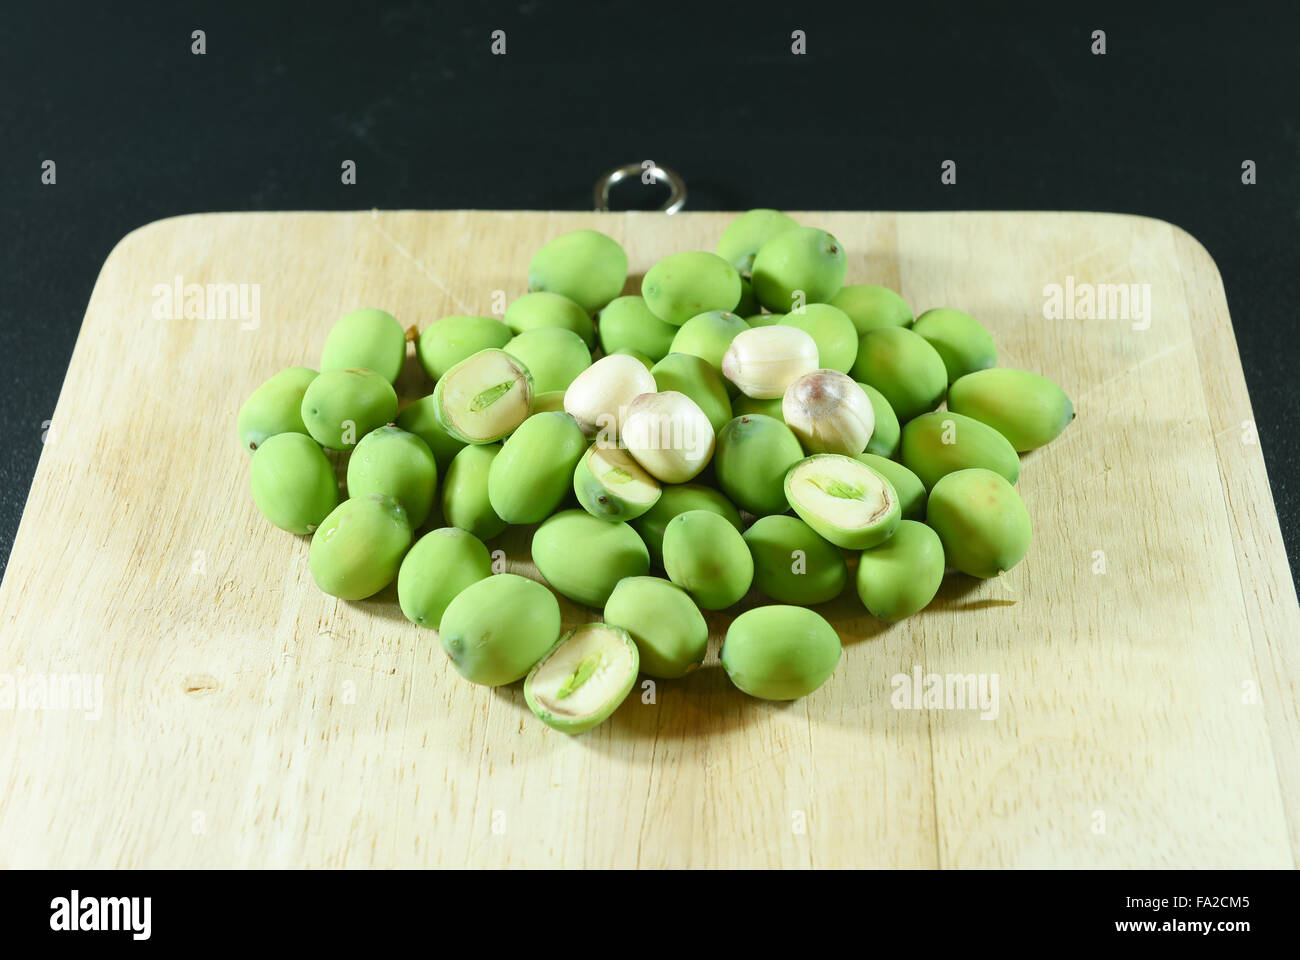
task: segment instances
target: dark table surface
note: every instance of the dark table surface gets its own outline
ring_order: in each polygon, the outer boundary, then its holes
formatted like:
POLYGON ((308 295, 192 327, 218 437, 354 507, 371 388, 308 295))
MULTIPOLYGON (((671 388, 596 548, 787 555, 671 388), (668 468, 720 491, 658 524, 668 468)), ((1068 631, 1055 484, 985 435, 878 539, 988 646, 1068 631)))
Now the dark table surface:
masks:
MULTIPOLYGON (((1300 438, 1297 434, 1297 221, 1300 217, 1300 137, 1294 8, 1104 12, 1094 5, 1027 5, 1015 18, 897 3, 882 11, 786 4, 770 12, 751 4, 500 5, 258 4, 188 8, 179 3, 75 4, 8 4, 0 18, 0 254, 5 265, 0 311, 0 391, 9 438, 0 465, 0 559, 6 563, 89 294, 105 256, 124 233, 151 220, 192 211, 395 208, 590 209, 591 182, 611 166, 650 158, 678 170, 690 185, 689 209, 1088 210, 1142 214, 1172 221, 1200 238, 1222 273, 1263 450, 1294 574, 1300 550, 1300 438), (937 171, 945 158, 958 161, 958 184, 942 186, 937 171), (341 184, 340 163, 356 160, 357 184, 341 184), (505 30, 506 55, 490 52, 493 30, 505 30), (791 54, 793 30, 805 31, 807 53, 791 54), (1091 53, 1095 29, 1106 31, 1106 55, 1091 53), (1241 183, 1245 160, 1257 163, 1257 184, 1241 183), (57 183, 41 184, 45 160, 56 161, 57 183), (204 30, 206 54, 193 54, 193 31, 204 30)), ((633 197, 627 206, 654 205, 655 198, 633 197)))

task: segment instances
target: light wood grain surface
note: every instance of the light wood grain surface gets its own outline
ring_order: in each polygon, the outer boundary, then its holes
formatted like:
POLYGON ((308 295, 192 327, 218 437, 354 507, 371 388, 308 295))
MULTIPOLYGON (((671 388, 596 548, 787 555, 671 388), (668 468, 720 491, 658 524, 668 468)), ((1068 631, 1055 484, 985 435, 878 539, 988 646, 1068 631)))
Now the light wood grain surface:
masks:
MULTIPOLYGON (((894 627, 867 618, 851 592, 823 608, 846 642, 835 677, 810 697, 785 705, 749 699, 730 686, 715 657, 728 616, 715 616, 710 658, 697 674, 630 698, 609 722, 577 740, 549 730, 528 712, 519 684, 492 691, 460 680, 431 634, 402 619, 392 591, 356 604, 321 595, 306 569, 307 541, 270 528, 252 505, 234 414, 252 388, 285 365, 314 365, 331 322, 353 307, 378 305, 421 327, 448 313, 485 313, 523 292, 532 250, 563 230, 596 226, 624 243, 635 276, 675 249, 713 249, 728 215, 367 212, 352 214, 218 214, 163 220, 128 235, 110 255, 92 296, 0 593, 0 680, 11 701, 0 713, 0 862, 7 866, 520 866, 1295 867, 1300 849, 1300 620, 1219 276, 1204 248, 1179 229, 1153 219, 1097 214, 795 214, 838 235, 850 252, 850 280, 894 286, 916 310, 954 305, 980 318, 996 336, 1002 364, 1041 371, 1063 384, 1079 415, 1058 441, 1025 457, 1019 486, 1036 526, 1029 557, 999 583, 949 577, 931 609, 894 627), (1152 321, 1044 319, 1043 286, 1075 282, 1150 284, 1152 321), (894 708, 891 677, 924 673, 997 675, 997 718, 971 710, 894 708), (155 317, 155 285, 183 282, 258 284, 261 320, 155 317), (71 674, 102 678, 102 699, 91 711, 14 704, 14 690, 71 674)), ((526 530, 502 538, 511 571, 529 573, 526 530)), ((400 384, 411 397, 428 388, 411 369, 400 384)), ((562 601, 566 624, 594 616, 562 601)))

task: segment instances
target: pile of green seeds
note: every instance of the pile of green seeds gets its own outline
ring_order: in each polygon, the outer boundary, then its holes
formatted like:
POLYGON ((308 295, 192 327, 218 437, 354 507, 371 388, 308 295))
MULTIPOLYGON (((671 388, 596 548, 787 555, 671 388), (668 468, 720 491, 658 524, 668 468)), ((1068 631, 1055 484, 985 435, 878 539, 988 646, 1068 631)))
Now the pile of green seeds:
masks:
POLYGON ((627 696, 639 675, 677 679, 701 666, 709 635, 701 610, 726 610, 755 588, 771 602, 735 616, 725 635, 720 661, 736 687, 754 697, 786 701, 809 694, 828 680, 841 659, 841 638, 813 607, 838 597, 851 579, 868 613, 887 622, 910 617, 931 603, 947 570, 989 579, 1017 565, 1031 545, 1030 517, 1016 489, 1020 453, 1048 443, 1074 418, 1071 402, 1056 384, 1035 372, 998 368, 994 339, 975 318, 952 308, 931 309, 916 317, 897 292, 877 285, 846 285, 846 253, 835 236, 764 208, 740 215, 722 234, 716 250, 672 253, 649 269, 637 295, 623 296, 629 262, 618 242, 593 229, 564 233, 537 251, 529 267, 528 292, 510 304, 503 317, 449 316, 411 334, 382 309, 361 309, 339 319, 324 343, 319 370, 294 366, 254 390, 237 415, 256 506, 272 525, 310 538, 309 568, 321 591, 347 601, 369 597, 396 581, 400 609, 417 626, 434 630, 457 672, 472 682, 494 686, 524 680, 525 700, 544 723, 577 734, 605 720, 627 696), (488 544, 512 525, 532 526, 531 559, 546 583, 494 570, 488 544), (402 407, 394 387, 407 359, 408 338, 434 389, 402 407), (553 591, 604 616, 563 634, 559 604, 553 591), (335 463, 325 450, 347 452, 343 499, 335 463))

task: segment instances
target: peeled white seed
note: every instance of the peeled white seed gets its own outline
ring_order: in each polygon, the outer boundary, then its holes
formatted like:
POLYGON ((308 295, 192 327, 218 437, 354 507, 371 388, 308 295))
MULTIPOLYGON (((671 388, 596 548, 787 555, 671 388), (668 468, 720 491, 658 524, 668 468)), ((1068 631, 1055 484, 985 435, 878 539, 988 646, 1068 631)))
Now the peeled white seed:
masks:
POLYGON ((774 324, 742 331, 732 341, 722 361, 722 373, 746 396, 756 399, 770 399, 782 397, 789 384, 801 376, 817 369, 819 363, 816 343, 808 333, 795 327, 774 324))
POLYGON ((621 438, 629 453, 649 473, 663 483, 684 483, 698 475, 708 463, 714 450, 715 436, 710 422, 699 406, 684 394, 674 391, 644 394, 633 401, 623 424, 621 438))
POLYGON ((855 457, 865 450, 874 430, 875 423, 874 410, 864 390, 848 375, 832 370, 822 369, 804 375, 793 381, 787 389, 782 399, 782 416, 808 453, 832 453, 855 457))
POLYGON ((654 378, 641 361, 629 355, 612 354, 597 361, 583 371, 571 382, 564 395, 563 407, 565 412, 573 416, 585 433, 590 435, 599 431, 612 442, 620 430, 628 408, 637 396, 657 390, 654 378))

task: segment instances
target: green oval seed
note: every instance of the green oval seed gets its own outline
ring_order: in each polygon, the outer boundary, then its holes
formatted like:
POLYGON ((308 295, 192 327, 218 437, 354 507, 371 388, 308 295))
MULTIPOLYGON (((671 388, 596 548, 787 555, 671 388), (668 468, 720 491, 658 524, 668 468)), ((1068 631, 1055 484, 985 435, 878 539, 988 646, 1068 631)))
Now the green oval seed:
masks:
POLYGON ((1045 445, 1059 435, 1075 416, 1071 401, 1061 388, 1049 379, 1028 371, 1001 368, 986 370, 966 375, 953 384, 949 392, 949 409, 987 424, 1005 436, 1016 450, 1023 452, 1045 445))
POLYGON ((722 361, 732 340, 741 332, 750 329, 744 320, 735 314, 723 311, 712 311, 689 318, 679 329, 671 345, 671 353, 696 356, 704 360, 721 375, 722 361))
POLYGON ((309 551, 309 567, 316 583, 324 593, 346 600, 359 600, 379 592, 397 576, 401 561, 411 543, 411 529, 404 507, 392 497, 380 493, 345 500, 325 518, 314 533, 309 551))
POLYGON ((912 471, 902 464, 879 455, 873 454, 868 451, 854 457, 888 480, 894 488, 899 500, 901 515, 904 519, 924 520, 927 492, 922 482, 912 471))
POLYGON ((598 231, 583 228, 560 235, 543 246, 534 254, 529 267, 529 290, 557 293, 579 304, 587 314, 595 313, 620 294, 626 280, 628 260, 623 248, 610 237, 598 231))
POLYGON ((859 335, 853 322, 842 310, 826 303, 810 303, 805 305, 802 312, 792 312, 779 317, 778 323, 800 329, 809 334, 817 345, 819 367, 847 374, 852 367, 858 351, 859 335))
POLYGON ((610 354, 625 350, 635 350, 647 356, 656 362, 668 354, 672 340, 678 328, 661 320, 649 309, 642 296, 634 295, 615 298, 601 311, 598 319, 599 339, 605 353, 610 354))
POLYGON ((566 329, 580 336, 589 349, 594 346, 595 340, 594 324, 588 312, 576 302, 560 294, 543 291, 523 295, 511 303, 504 315, 504 323, 517 335, 529 330, 541 328, 557 328, 566 329))
POLYGON ((820 536, 802 520, 791 516, 772 515, 760 518, 745 532, 744 537, 754 559, 754 582, 760 591, 778 602, 808 606, 829 601, 840 594, 847 580, 847 565, 842 551, 820 536))
POLYGON ((361 368, 373 370, 391 383, 395 382, 400 374, 406 358, 406 335, 399 321, 389 313, 378 309, 368 308, 354 311, 345 315, 334 325, 326 339, 321 358, 321 371, 361 368))
POLYGON ((632 526, 643 539, 656 566, 663 567, 663 538, 667 525, 678 515, 693 510, 708 510, 724 518, 738 533, 743 530, 742 520, 735 506, 719 491, 697 483, 663 485, 660 498, 650 510, 632 522, 632 526))
POLYGON ((935 409, 943 398, 947 385, 947 370, 940 355, 925 339, 908 329, 897 327, 884 327, 867 332, 860 340, 859 351, 851 372, 854 380, 873 386, 886 398, 900 423, 905 423, 918 415, 935 409))
POLYGON ((972 418, 948 411, 937 411, 916 417, 903 428, 900 455, 902 462, 930 489, 946 474, 972 467, 980 467, 996 471, 1014 485, 1021 471, 1019 457, 1011 445, 998 431, 972 418))
POLYGON ((488 482, 489 501, 495 513, 509 524, 539 523, 557 509, 569 493, 575 468, 587 448, 586 439, 574 419, 566 413, 551 412, 532 415, 506 440, 500 453, 491 464, 488 482))
POLYGON ((524 684, 525 700, 536 716, 556 730, 572 735, 580 734, 598 725, 610 716, 626 698, 637 680, 639 664, 638 649, 625 629, 601 623, 588 623, 571 630, 555 644, 531 670, 524 684))
POLYGON ((909 327, 913 322, 912 311, 901 297, 894 291, 886 287, 875 285, 849 285, 841 288, 830 301, 831 305, 840 309, 850 317, 860 336, 871 330, 886 326, 909 327))
POLYGON ((943 579, 945 564, 944 550, 938 535, 924 523, 904 520, 889 540, 861 554, 856 575, 857 592, 868 612, 878 619, 892 622, 904 619, 922 610, 933 600, 943 579))
POLYGON ((631 636, 639 651, 641 670, 649 676, 664 679, 680 678, 696 670, 702 663, 707 651, 708 625, 691 597, 677 585, 657 577, 637 576, 620 580, 605 605, 603 615, 606 622, 624 628, 631 636))
POLYGON ((613 523, 598 519, 579 509, 561 511, 547 520, 534 532, 532 543, 532 559, 538 570, 558 593, 577 603, 596 608, 602 607, 618 582, 624 577, 645 575, 649 569, 649 556, 645 545, 632 527, 624 523, 613 523))
POLYGON ((743 509, 758 516, 786 513, 789 509, 785 494, 784 479, 789 468, 804 458, 799 440, 783 421, 765 416, 738 416, 726 424, 718 436, 714 459, 715 475, 719 485, 728 498, 743 509))
POLYGON ((801 461, 790 468, 785 477, 786 497, 791 507, 817 533, 835 545, 848 549, 866 549, 890 538, 901 520, 901 508, 897 493, 889 481, 858 460, 835 454, 818 454, 801 461))
POLYGON ((661 494, 660 482, 643 469, 627 451, 618 447, 594 444, 578 462, 573 475, 573 488, 579 502, 592 516, 609 521, 628 521, 642 515, 657 502, 661 494))
POLYGON ((414 434, 424 441, 434 456, 439 476, 445 476, 453 458, 466 445, 461 441, 453 438, 437 420, 435 399, 430 395, 411 402, 397 417, 396 424, 404 430, 414 434))
POLYGON ((944 362, 950 384, 966 374, 995 366, 997 361, 997 351, 992 337, 984 327, 971 316, 955 309, 940 308, 928 310, 917 317, 912 329, 934 347, 944 362))
POLYGON ((437 630, 446 608, 461 591, 492 574, 492 560, 486 547, 479 539, 468 532, 454 527, 444 527, 429 532, 418 540, 402 561, 398 575, 398 594, 399 604, 405 616, 415 624, 437 630))
POLYGON ((725 382, 719 371, 699 356, 685 353, 669 353, 652 367, 651 371, 658 392, 679 392, 690 398, 705 415, 716 434, 732 417, 731 403, 725 382))
POLYGON ((734 219, 723 232, 717 247, 717 253, 743 275, 752 269, 755 257, 760 248, 773 237, 798 226, 795 220, 782 212, 774 209, 756 208, 745 212, 734 219))
POLYGON ((837 239, 825 231, 812 228, 798 227, 778 233, 762 245, 754 259, 752 279, 755 294, 762 305, 772 313, 786 313, 803 304, 828 302, 837 292, 845 280, 847 265, 844 249, 837 239))
POLYGON ((404 507, 413 530, 422 526, 433 503, 437 480, 437 465, 432 453, 420 437, 394 426, 384 426, 373 431, 358 443, 348 463, 347 480, 349 496, 353 498, 376 493, 387 494, 398 500, 404 507))
POLYGON ((643 278, 641 292, 647 306, 661 321, 680 327, 693 317, 712 311, 733 311, 739 303, 741 294, 740 278, 733 266, 717 255, 701 251, 688 251, 669 255, 654 265, 643 278))
POLYGON ((874 417, 874 429, 865 452, 891 458, 897 452, 901 437, 901 429, 897 416, 886 398, 880 391, 866 383, 858 382, 870 401, 873 409, 874 417))
POLYGON ((324 447, 339 450, 351 448, 369 432, 396 419, 398 405, 397 396, 390 382, 378 373, 367 369, 344 369, 323 372, 313 380, 304 393, 301 406, 302 419, 312 437, 324 447))
POLYGON ((720 656, 722 664, 733 684, 749 695, 768 700, 793 700, 813 692, 830 678, 842 657, 842 647, 838 635, 826 620, 815 612, 796 606, 764 606, 744 612, 733 621, 725 637, 720 656))
POLYGON ((268 438, 253 455, 250 467, 250 483, 255 504, 266 519, 279 528, 295 534, 312 533, 338 504, 338 486, 333 467, 316 442, 303 433, 280 433, 268 438))
POLYGON ((495 318, 475 316, 449 316, 436 321, 421 333, 417 343, 417 358, 428 376, 436 381, 457 364, 482 350, 503 348, 512 338, 513 334, 505 324, 495 318))
POLYGON ((741 534, 724 518, 708 510, 690 510, 675 517, 668 523, 663 536, 663 563, 670 580, 690 593, 701 608, 719 611, 736 603, 749 591, 754 575, 753 558, 741 534))
POLYGON ((279 372, 264 382, 247 398, 237 414, 237 431, 241 444, 247 452, 253 453, 270 437, 283 433, 309 434, 302 416, 302 398, 309 385, 318 375, 316 371, 305 367, 291 367, 279 372))
POLYGON ((487 577, 468 586, 453 599, 443 613, 439 633, 440 644, 461 676, 477 684, 497 686, 514 682, 524 677, 555 643, 560 634, 561 620, 559 605, 554 595, 539 582, 514 574, 504 573, 487 577))
POLYGON ((948 474, 938 481, 931 491, 927 503, 926 521, 938 534, 943 544, 947 563, 966 574, 984 579, 995 577, 1015 566, 1026 554, 1031 541, 1032 529, 1029 514, 1014 487, 998 473, 980 468, 970 468, 948 474))
POLYGON ((536 394, 565 390, 577 375, 591 365, 591 354, 580 336, 567 329, 543 327, 529 330, 513 338, 503 349, 523 363, 532 375, 536 394))
POLYGON ((443 482, 442 499, 443 519, 450 525, 464 529, 482 540, 490 540, 504 531, 509 524, 493 511, 489 496, 489 480, 491 464, 502 449, 501 444, 465 446, 452 460, 443 482))

